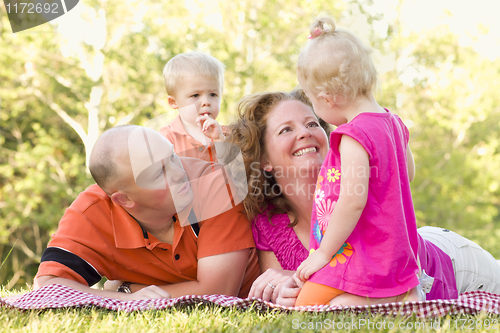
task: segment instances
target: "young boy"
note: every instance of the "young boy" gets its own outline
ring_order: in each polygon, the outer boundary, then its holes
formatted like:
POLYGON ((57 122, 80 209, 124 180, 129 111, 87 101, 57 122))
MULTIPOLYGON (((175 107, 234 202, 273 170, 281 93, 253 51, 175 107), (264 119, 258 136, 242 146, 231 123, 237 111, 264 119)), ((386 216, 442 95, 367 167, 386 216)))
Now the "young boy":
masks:
POLYGON ((190 52, 177 55, 168 61, 164 68, 163 75, 168 98, 168 102, 171 107, 178 110, 179 114, 170 124, 160 129, 160 133, 168 139, 174 145, 176 153, 182 156, 199 158, 212 162, 217 162, 216 156, 221 154, 223 149, 217 149, 216 153, 212 142, 224 142, 227 128, 222 128, 216 120, 219 113, 224 81, 224 65, 219 61, 210 55, 198 52, 190 52))

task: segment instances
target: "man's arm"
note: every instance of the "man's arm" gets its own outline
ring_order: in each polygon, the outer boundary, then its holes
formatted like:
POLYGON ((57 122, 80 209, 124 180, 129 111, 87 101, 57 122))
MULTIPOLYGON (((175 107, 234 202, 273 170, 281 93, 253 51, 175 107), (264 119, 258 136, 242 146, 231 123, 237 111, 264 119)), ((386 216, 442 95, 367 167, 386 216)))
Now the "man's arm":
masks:
POLYGON ((124 293, 115 291, 94 289, 80 283, 72 280, 51 275, 37 277, 34 281, 34 289, 38 289, 44 286, 52 284, 58 284, 66 286, 79 291, 103 297, 118 299, 124 301, 146 299, 151 299, 170 298, 169 293, 162 289, 156 286, 149 286, 131 294, 124 293))
MULTIPOLYGON (((243 249, 237 251, 220 254, 202 258, 198 260, 197 281, 192 281, 160 286, 159 287, 175 298, 186 295, 208 295, 217 294, 233 296, 238 296, 243 279, 250 254, 250 249, 243 249)), ((133 284, 130 287, 133 292, 146 286, 133 284)))

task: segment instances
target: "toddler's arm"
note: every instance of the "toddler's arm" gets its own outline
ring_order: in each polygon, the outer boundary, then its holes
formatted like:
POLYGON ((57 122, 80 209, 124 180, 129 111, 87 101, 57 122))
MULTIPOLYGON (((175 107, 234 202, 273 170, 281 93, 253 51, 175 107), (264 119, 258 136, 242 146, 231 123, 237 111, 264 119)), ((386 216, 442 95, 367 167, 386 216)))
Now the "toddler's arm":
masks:
POLYGON ((307 259, 301 264, 297 270, 297 276, 300 280, 305 281, 314 273, 330 262, 335 254, 341 247, 352 232, 355 227, 366 204, 368 192, 368 187, 370 171, 369 164, 369 156, 363 147, 355 140, 347 135, 343 135, 339 147, 341 158, 341 193, 329 221, 328 227, 321 242, 319 249, 311 253, 307 259))
POLYGON ((415 164, 412 152, 411 151, 409 143, 408 142, 407 149, 407 156, 408 174, 410 183, 414 178, 415 174, 415 164))

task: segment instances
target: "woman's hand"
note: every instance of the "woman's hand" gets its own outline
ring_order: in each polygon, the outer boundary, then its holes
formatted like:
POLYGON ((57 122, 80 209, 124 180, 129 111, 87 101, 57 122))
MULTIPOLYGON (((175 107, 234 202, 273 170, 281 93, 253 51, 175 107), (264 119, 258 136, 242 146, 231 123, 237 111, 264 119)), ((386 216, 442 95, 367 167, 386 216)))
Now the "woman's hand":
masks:
POLYGON ((293 271, 289 271, 280 269, 275 269, 269 268, 255 280, 252 286, 248 296, 249 298, 254 297, 259 298, 266 301, 270 301, 275 303, 278 296, 282 287, 282 283, 290 278, 294 273, 293 271))
POLYGON ((275 303, 284 306, 293 307, 300 292, 303 283, 295 277, 295 273, 294 275, 286 280, 280 284, 280 289, 277 297, 275 303))

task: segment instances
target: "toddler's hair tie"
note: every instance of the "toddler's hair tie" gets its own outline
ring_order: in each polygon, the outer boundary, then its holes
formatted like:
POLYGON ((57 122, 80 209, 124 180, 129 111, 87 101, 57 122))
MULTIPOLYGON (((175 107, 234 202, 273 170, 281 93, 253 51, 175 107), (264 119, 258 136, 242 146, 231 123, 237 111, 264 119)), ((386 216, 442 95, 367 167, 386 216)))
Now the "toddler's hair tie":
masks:
POLYGON ((328 32, 328 30, 326 30, 322 31, 320 28, 316 28, 307 39, 312 39, 317 37, 321 35, 323 31, 324 33, 328 32))

